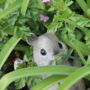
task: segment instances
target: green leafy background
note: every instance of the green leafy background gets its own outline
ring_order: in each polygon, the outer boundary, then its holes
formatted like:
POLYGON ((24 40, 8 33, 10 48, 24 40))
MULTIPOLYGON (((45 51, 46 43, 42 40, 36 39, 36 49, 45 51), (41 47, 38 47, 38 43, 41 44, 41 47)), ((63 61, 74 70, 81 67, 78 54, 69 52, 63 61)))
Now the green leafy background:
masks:
POLYGON ((58 87, 58 90, 67 90, 80 79, 85 78, 88 80, 90 79, 89 73, 90 74, 90 23, 90 0, 52 0, 48 3, 44 3, 43 0, 0 0, 0 90, 6 90, 4 89, 10 90, 8 89, 12 87, 16 89, 15 90, 23 88, 26 85, 33 88, 31 89, 34 90, 41 90, 46 89, 51 86, 57 82, 61 82, 63 79, 63 83, 58 87), (46 32, 52 32, 56 33, 57 37, 61 40, 67 45, 69 49, 67 55, 62 55, 58 56, 56 62, 57 60, 57 64, 60 64, 60 58, 61 56, 67 60, 76 60, 82 64, 81 67, 68 66, 64 65, 47 66, 43 67, 37 67, 32 61, 33 58, 32 53, 32 47, 28 45, 27 44, 26 42, 32 33, 33 33, 37 35, 41 35, 46 32), (19 69, 15 71, 13 70, 6 72, 6 69, 8 69, 8 63, 6 62, 10 62, 12 61, 8 58, 12 56, 12 52, 16 52, 14 51, 20 51, 21 56, 20 57, 21 59, 26 60, 28 64, 28 68, 27 69, 25 65, 20 65, 19 69), (42 14, 49 17, 49 20, 46 22, 40 21, 40 15, 42 14), (46 74, 50 74, 51 76, 43 80, 39 77, 46 74), (73 53, 77 53, 78 57, 74 55, 73 54, 73 53))

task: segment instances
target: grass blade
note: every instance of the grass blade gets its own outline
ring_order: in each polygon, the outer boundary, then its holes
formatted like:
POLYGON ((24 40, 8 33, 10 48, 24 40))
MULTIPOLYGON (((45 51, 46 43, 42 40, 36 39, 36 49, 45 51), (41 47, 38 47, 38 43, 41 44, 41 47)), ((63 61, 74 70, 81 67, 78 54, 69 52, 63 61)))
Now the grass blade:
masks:
POLYGON ((68 75, 78 69, 76 68, 78 67, 73 67, 61 65, 56 65, 58 66, 50 66, 36 67, 32 67, 28 68, 20 69, 17 70, 7 74, 0 79, 0 89, 3 90, 11 83, 16 80, 20 78, 26 77, 29 76, 43 75, 46 74, 52 74, 56 75, 54 74, 63 75, 68 75))
POLYGON ((21 38, 16 36, 14 36, 5 44, 0 53, 0 69, 1 69, 6 60, 10 54, 11 52, 19 41, 21 40, 21 38))
POLYGON ((38 4, 40 8, 45 9, 45 6, 43 2, 41 1, 43 0, 36 0, 36 1, 38 4))
POLYGON ((88 8, 88 7, 85 1, 83 0, 76 0, 77 2, 80 6, 86 15, 89 16, 90 16, 90 15, 88 15, 88 10, 87 12, 88 8))
POLYGON ((29 0, 23 0, 23 2, 21 8, 21 12, 24 17, 28 6, 29 0))
POLYGON ((66 76, 62 75, 54 75, 56 76, 51 76, 43 80, 38 84, 31 89, 32 90, 41 90, 46 89, 59 81, 63 79, 65 79, 66 76))
MULTIPOLYGON (((26 46, 20 44, 16 45, 17 46, 13 49, 16 50, 23 51, 24 52, 28 51, 30 47, 28 46, 26 46)), ((0 50, 3 48, 4 44, 5 43, 0 43, 0 50)))
POLYGON ((90 0, 87 0, 87 3, 89 9, 90 7, 90 0))
POLYGON ((90 48, 88 47, 87 46, 87 45, 77 40, 72 41, 74 42, 68 40, 68 39, 67 35, 63 34, 63 31, 60 35, 62 40, 68 45, 74 49, 76 50, 79 55, 81 59, 83 64, 86 64, 86 62, 84 58, 84 55, 90 55, 90 52, 88 51, 90 48), (85 48, 85 49, 84 50, 84 48, 85 48))
POLYGON ((1 12, 0 13, 0 19, 1 19, 13 11, 17 10, 21 5, 22 0, 16 0, 13 4, 1 12))
POLYGON ((76 71, 66 78, 66 79, 60 86, 57 90, 67 90, 79 80, 88 75, 89 73, 90 75, 90 66, 85 66, 83 67, 82 67, 76 71))

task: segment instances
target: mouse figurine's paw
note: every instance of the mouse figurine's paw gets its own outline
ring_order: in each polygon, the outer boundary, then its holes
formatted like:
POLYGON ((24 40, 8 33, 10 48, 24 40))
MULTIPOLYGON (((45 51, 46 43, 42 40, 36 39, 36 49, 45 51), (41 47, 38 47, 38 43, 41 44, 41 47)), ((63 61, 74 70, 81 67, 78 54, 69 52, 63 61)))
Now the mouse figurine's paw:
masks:
POLYGON ((19 58, 17 58, 14 62, 14 70, 15 70, 20 67, 18 66, 23 63, 23 62, 24 61, 19 58))
POLYGON ((17 58, 14 62, 14 70, 18 69, 19 67, 20 69, 20 65, 22 67, 26 67, 27 65, 26 61, 22 60, 19 58, 17 58))

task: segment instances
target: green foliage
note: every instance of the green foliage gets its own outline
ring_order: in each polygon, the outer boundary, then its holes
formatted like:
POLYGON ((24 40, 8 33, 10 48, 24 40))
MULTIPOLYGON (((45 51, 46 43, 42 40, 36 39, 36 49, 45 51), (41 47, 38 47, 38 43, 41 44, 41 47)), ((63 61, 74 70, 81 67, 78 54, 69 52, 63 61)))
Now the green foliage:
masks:
POLYGON ((38 84, 36 86, 32 88, 32 90, 36 90, 37 89, 38 90, 47 89, 51 86, 52 86, 54 82, 54 84, 65 78, 67 76, 59 75, 55 75, 57 76, 52 76, 47 78, 43 80, 38 84), (47 87, 46 88, 46 86, 47 86, 47 87))
POLYGON ((16 90, 17 89, 19 89, 25 86, 26 82, 25 83, 25 78, 21 79, 19 79, 15 81, 16 90))
POLYGON ((24 14, 24 17, 27 9, 27 8, 29 1, 30 0, 25 1, 27 0, 23 0, 23 1, 21 8, 21 12, 23 16, 24 14))
POLYGON ((17 70, 12 72, 5 75, 1 78, 0 83, 1 88, 0 89, 3 90, 12 82, 20 78, 26 77, 29 76, 35 76, 47 74, 55 74, 68 75, 72 72, 76 70, 77 68, 76 67, 62 66, 45 66, 43 67, 32 67, 28 68, 20 69, 17 70), (4 86, 3 84, 4 82, 4 86))
POLYGON ((13 11, 18 9, 21 5, 21 1, 20 0, 16 0, 13 4, 9 6, 1 12, 0 13, 0 19, 1 19, 13 11))
POLYGON ((78 79, 86 78, 88 79, 90 78, 89 73, 90 65, 89 67, 90 61, 90 11, 90 0, 50 0, 52 1, 45 3, 41 1, 43 0, 0 0, 0 78, 1 76, 0 83, 0 90, 4 90, 11 83, 15 81, 16 88, 14 89, 19 89, 25 86, 25 84, 33 86, 31 90, 36 90, 37 87, 39 89, 38 90, 47 88, 59 81, 64 80, 58 89, 63 90, 65 90, 69 88, 78 81, 78 79), (75 67, 61 66, 61 65, 41 67, 33 67, 37 65, 34 64, 32 60, 33 59, 32 54, 32 47, 29 47, 26 43, 31 34, 31 33, 35 33, 36 35, 40 35, 46 32, 54 32, 57 34, 58 38, 62 40, 69 48, 67 55, 61 55, 57 57, 57 64, 59 64, 62 57, 66 59, 64 60, 69 60, 70 58, 74 60, 76 60, 82 64, 84 65, 79 68, 75 67), (12 62, 7 58, 11 56, 11 51, 21 51, 21 53, 24 53, 18 58, 21 58, 26 61, 27 61, 27 66, 23 66, 26 67, 30 67, 28 68, 22 68, 12 72, 8 71, 10 72, 6 74, 5 69, 8 65, 6 61, 12 62), (40 16, 41 14, 49 17, 49 21, 44 22, 40 20, 40 16), (46 80, 39 79, 37 78, 41 76, 46 74, 56 75, 55 76, 51 76, 45 79, 46 80), (70 55, 75 52, 77 52, 78 56, 78 57, 70 55), (88 57, 87 59, 84 57, 88 57), (85 76, 89 75, 88 76, 88 77, 85 76))
POLYGON ((89 72, 90 66, 84 66, 86 67, 82 67, 73 73, 72 75, 68 76, 64 83, 60 86, 62 87, 60 87, 56 90, 65 90, 70 88, 70 86, 71 86, 79 80, 84 77, 90 74, 90 70, 89 72))
POLYGON ((11 52, 15 46, 21 39, 20 37, 15 36, 11 38, 5 45, 0 53, 0 58, 1 56, 0 61, 0 69, 1 69, 6 60, 11 52), (11 48, 11 46, 12 46, 12 47, 11 48))
POLYGON ((87 0, 87 3, 89 9, 90 7, 90 0, 87 0))

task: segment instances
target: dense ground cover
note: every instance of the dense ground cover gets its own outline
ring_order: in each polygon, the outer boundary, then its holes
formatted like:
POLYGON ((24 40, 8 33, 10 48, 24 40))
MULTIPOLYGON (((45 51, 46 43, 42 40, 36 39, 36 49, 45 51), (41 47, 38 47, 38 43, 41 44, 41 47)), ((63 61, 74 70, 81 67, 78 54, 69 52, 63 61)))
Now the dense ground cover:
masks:
MULTIPOLYGON (((90 0, 0 0, 0 79, 0 90, 7 88, 6 90, 15 90, 19 89, 23 90, 22 89, 24 86, 26 90, 27 87, 33 87, 34 90, 36 90, 36 88, 40 89, 45 88, 59 81, 59 80, 66 79, 58 89, 63 90, 65 90, 69 88, 75 83, 79 80, 77 79, 85 78, 86 83, 86 87, 90 87, 87 83, 88 82, 89 84, 90 75, 89 77, 90 71, 90 21, 90 0), (29 46, 26 42, 29 38, 32 33, 36 34, 37 36, 41 35, 46 32, 55 32, 58 38, 64 42, 68 47, 68 54, 63 56, 65 60, 69 60, 74 61, 72 60, 77 60, 77 62, 81 63, 81 67, 75 67, 71 66, 69 67, 65 65, 48 66, 44 67, 33 67, 36 66, 32 61, 33 56, 32 55, 32 47, 29 46), (19 67, 20 69, 14 71, 14 62, 16 58, 20 58, 27 61, 26 63, 20 65, 19 67), (43 82, 39 83, 41 74, 42 75, 47 74, 49 73, 53 75, 58 75, 56 76, 52 76, 47 79, 41 81, 43 82), (67 72, 68 76, 65 76, 67 72), (72 81, 69 80, 73 79, 72 80, 72 81), (37 85, 37 86, 34 85, 38 84, 37 85), (49 84, 46 83, 48 82, 49 84)), ((58 65, 58 60, 59 56, 57 58, 57 63, 58 65)))

